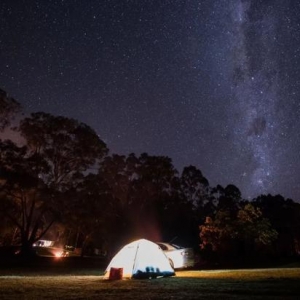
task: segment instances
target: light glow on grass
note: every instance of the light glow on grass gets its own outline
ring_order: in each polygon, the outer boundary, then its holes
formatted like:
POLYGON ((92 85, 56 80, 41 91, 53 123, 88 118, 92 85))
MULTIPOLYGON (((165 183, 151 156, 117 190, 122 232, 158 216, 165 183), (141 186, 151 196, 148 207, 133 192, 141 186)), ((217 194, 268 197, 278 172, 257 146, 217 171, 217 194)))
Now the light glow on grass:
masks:
POLYGON ((299 299, 299 290, 300 268, 290 269, 284 269, 229 270, 199 271, 182 271, 176 272, 176 276, 167 278, 147 280, 123 280, 113 281, 103 280, 103 276, 76 276, 72 275, 56 276, 0 276, 0 282, 1 290, 0 299, 46 299, 102 299, 111 300, 115 299, 130 300, 139 300, 150 299, 154 300, 171 299, 192 299, 196 300, 219 299, 244 299, 242 300, 265 299, 279 300, 286 299, 299 299))
POLYGON ((187 271, 177 271, 176 274, 177 277, 202 278, 207 278, 230 279, 238 279, 251 280, 275 278, 300 278, 300 268, 272 268, 268 269, 250 269, 228 270, 213 270, 193 271, 195 270, 187 271))

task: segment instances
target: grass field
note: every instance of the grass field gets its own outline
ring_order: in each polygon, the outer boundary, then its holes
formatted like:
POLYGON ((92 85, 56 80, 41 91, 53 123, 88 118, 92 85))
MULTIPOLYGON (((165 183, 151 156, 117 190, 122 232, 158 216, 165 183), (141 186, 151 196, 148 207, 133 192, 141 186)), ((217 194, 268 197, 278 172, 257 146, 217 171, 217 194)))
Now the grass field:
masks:
POLYGON ((189 271, 177 271, 175 277, 143 280, 127 280, 111 281, 103 279, 103 269, 87 268, 67 270, 62 267, 54 270, 22 269, 5 267, 7 268, 0 270, 0 299, 85 299, 152 300, 175 299, 265 299, 300 299, 300 268, 254 269, 241 270, 189 271))

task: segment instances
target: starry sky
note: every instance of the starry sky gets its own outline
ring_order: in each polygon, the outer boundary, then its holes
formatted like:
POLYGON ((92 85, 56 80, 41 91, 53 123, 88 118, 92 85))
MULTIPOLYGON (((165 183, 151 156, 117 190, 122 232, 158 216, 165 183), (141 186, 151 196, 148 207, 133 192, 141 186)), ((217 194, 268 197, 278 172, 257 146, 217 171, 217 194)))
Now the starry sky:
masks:
POLYGON ((212 186, 234 184, 241 190, 243 197, 251 198, 263 193, 279 194, 300 202, 300 1, 292 0, 72 0, 0 0, 0 87, 21 103, 26 112, 42 111, 74 118, 91 125, 113 153, 123 154, 147 152, 151 155, 165 155, 171 157, 176 168, 181 171, 184 166, 194 165, 202 171, 212 186))

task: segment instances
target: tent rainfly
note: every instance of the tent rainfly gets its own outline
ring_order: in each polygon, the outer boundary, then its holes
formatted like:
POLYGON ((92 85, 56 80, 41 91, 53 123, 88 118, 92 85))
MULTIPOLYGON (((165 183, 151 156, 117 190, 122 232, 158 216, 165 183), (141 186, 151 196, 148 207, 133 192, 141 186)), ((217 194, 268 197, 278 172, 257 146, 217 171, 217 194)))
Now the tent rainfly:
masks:
POLYGON ((104 279, 110 279, 133 278, 139 279, 140 278, 154 278, 161 277, 174 276, 175 274, 174 270, 171 266, 168 259, 164 253, 158 245, 150 241, 144 239, 140 239, 124 246, 113 258, 106 269, 104 276, 104 279), (121 272, 120 278, 114 278, 113 272, 116 270, 120 270, 121 272))

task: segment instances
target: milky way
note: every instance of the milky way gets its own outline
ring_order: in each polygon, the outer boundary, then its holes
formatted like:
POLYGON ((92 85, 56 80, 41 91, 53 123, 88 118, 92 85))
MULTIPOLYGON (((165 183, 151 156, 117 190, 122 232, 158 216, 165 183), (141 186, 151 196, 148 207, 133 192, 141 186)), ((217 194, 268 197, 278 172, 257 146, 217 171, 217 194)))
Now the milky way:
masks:
POLYGON ((107 144, 112 152, 123 154, 148 152, 153 155, 166 155, 172 158, 175 166, 180 171, 185 166, 192 164, 199 168, 208 179, 212 186, 234 184, 239 187, 245 198, 251 198, 263 193, 281 194, 300 202, 300 135, 300 2, 293 0, 174 0, 124 1, 116 0, 88 1, 48 0, 18 1, 2 0, 0 6, 0 87, 23 104, 25 112, 42 111, 75 118, 90 125, 107 144))
POLYGON ((233 7, 232 17, 235 29, 233 32, 234 36, 233 51, 233 81, 235 84, 233 87, 236 102, 237 118, 234 142, 240 147, 241 155, 245 161, 245 170, 241 176, 248 178, 249 184, 249 191, 254 189, 260 192, 264 192, 273 188, 274 184, 274 174, 278 172, 276 160, 273 153, 275 147, 277 126, 276 115, 276 106, 278 99, 278 82, 276 53, 273 53, 273 46, 276 39, 276 20, 270 7, 265 8, 262 4, 258 7, 251 1, 236 1, 233 7), (261 12, 268 9, 268 12, 261 12))
MULTIPOLYGON (((284 14, 291 8, 289 2, 275 1, 256 1, 233 1, 231 15, 233 23, 232 32, 233 36, 232 45, 233 56, 232 60, 233 72, 233 78, 234 108, 236 112, 236 118, 234 135, 234 143, 239 150, 241 159, 244 163, 244 170, 241 175, 247 183, 245 190, 249 195, 253 190, 263 193, 275 190, 282 178, 281 174, 284 162, 290 160, 285 157, 286 153, 282 138, 290 134, 287 130, 286 121, 289 117, 280 108, 281 103, 295 104, 294 100, 286 96, 287 89, 284 80, 280 68, 280 56, 284 56, 284 63, 287 58, 285 52, 280 51, 280 44, 285 42, 286 37, 280 36, 280 26, 283 26, 283 19, 290 21, 290 17, 284 14), (285 94, 283 98, 281 93, 283 90, 285 94)), ((292 142, 298 145, 298 138, 292 142)), ((284 34, 289 35, 288 30, 284 34)))

